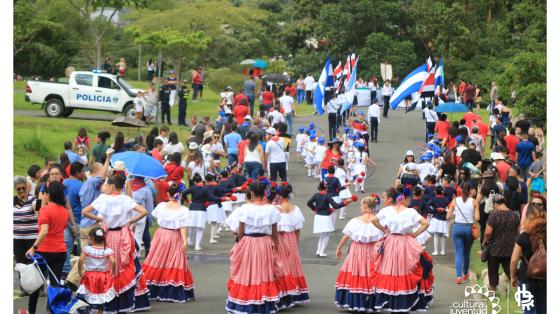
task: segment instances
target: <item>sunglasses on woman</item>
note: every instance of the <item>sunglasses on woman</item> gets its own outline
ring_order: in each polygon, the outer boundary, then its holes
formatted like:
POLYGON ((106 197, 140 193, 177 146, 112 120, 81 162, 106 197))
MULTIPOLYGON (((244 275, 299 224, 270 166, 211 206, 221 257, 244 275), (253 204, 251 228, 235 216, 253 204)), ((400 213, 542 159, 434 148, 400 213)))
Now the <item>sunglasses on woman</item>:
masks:
POLYGON ((542 207, 545 205, 542 203, 531 202, 530 205, 533 206, 542 207))
POLYGON ((16 189, 17 192, 22 192, 26 191, 26 187, 19 187, 17 188, 16 189))

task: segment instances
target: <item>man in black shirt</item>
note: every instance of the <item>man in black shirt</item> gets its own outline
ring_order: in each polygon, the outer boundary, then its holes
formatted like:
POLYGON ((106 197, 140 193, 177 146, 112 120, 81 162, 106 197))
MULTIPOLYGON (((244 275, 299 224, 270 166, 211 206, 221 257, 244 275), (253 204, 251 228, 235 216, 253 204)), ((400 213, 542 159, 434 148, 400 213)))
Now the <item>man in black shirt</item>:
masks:
POLYGON ((531 123, 527 120, 525 119, 525 115, 520 113, 518 121, 515 124, 515 128, 520 128, 522 133, 529 133, 529 128, 531 127, 531 123))
POLYGON ((461 169, 465 163, 469 162, 473 165, 479 169, 481 169, 482 163, 482 158, 480 153, 476 150, 476 146, 474 142, 475 141, 469 141, 468 145, 468 149, 464 150, 461 155, 461 169))
POLYGON ((170 109, 170 105, 169 103, 170 99, 170 95, 171 89, 169 85, 162 85, 160 89, 159 100, 160 98, 161 106, 161 123, 164 124, 165 117, 167 117, 167 125, 171 125, 170 109))

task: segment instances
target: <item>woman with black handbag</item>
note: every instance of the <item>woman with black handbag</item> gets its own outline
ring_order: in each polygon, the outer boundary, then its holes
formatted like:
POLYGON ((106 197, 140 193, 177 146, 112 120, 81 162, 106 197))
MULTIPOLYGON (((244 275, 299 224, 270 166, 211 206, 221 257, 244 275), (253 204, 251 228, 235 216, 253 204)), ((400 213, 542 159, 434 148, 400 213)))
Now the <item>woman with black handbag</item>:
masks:
POLYGON ((519 230, 520 218, 519 213, 511 210, 506 206, 506 200, 504 196, 496 193, 493 197, 493 203, 494 209, 490 214, 487 221, 487 225, 484 234, 483 247, 487 245, 489 250, 488 263, 489 290, 495 291, 499 281, 499 266, 501 265, 505 274, 510 278, 510 263, 515 243, 519 230))

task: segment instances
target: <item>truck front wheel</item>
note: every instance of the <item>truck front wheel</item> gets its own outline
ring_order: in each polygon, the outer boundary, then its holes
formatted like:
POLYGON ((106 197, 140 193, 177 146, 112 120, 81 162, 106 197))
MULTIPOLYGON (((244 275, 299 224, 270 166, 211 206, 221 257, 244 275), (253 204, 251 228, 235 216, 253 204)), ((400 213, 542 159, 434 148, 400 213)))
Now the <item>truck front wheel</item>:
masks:
POLYGON ((64 112, 65 111, 64 106, 61 100, 54 98, 50 98, 52 99, 47 100, 44 107, 45 114, 49 117, 53 117, 58 118, 63 116, 64 112))

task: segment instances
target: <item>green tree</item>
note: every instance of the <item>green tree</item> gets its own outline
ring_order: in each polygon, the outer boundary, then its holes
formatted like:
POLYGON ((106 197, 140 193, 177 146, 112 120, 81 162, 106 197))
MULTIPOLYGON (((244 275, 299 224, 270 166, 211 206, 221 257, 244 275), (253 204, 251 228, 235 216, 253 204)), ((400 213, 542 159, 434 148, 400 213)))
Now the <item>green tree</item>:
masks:
POLYGON ((118 11, 127 6, 134 6, 137 8, 141 8, 146 6, 148 0, 67 0, 71 5, 80 15, 83 20, 88 26, 89 32, 95 42, 96 50, 96 65, 99 69, 101 65, 102 53, 102 41, 105 35, 110 28, 113 27, 113 19, 118 11))
POLYGON ((207 48, 209 43, 211 42, 211 38, 206 36, 203 32, 194 32, 186 34, 173 30, 163 30, 159 31, 148 32, 140 34, 135 40, 136 43, 148 46, 152 46, 163 53, 166 57, 170 59, 178 75, 178 80, 181 81, 182 66, 185 61, 190 61, 197 60, 200 54, 204 52, 207 48))

